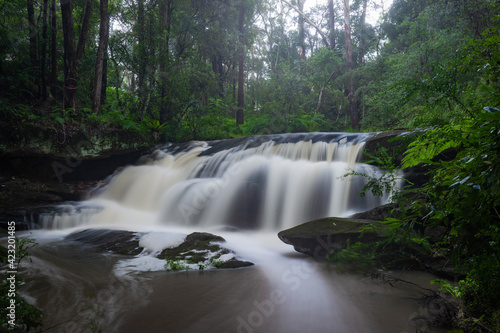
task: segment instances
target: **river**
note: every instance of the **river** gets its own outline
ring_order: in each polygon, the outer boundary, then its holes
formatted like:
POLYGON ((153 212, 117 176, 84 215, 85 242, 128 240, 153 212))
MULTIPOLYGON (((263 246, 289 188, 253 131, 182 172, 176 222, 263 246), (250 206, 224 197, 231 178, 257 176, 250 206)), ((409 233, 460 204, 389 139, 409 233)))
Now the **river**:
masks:
MULTIPOLYGON (((348 216, 386 203, 390 196, 376 197, 369 194, 362 198, 358 195, 367 179, 360 176, 343 177, 351 170, 373 177, 379 177, 383 171, 373 166, 357 163, 368 134, 321 133, 280 135, 211 143, 197 142, 182 146, 167 146, 116 173, 82 202, 65 204, 41 219, 39 228, 28 234, 40 244, 31 251, 32 261, 25 260, 20 271, 26 283, 21 294, 42 309, 44 316, 44 330, 48 332, 308 332, 413 332, 418 328, 424 333, 431 328, 418 320, 423 313, 417 301, 424 293, 417 287, 406 283, 391 284, 376 278, 347 273, 298 253, 277 238, 277 232, 312 219, 329 216, 348 216), (192 231, 206 231, 225 237, 225 245, 243 259, 253 262, 254 266, 238 269, 166 272, 161 262, 144 252, 134 258, 97 252, 65 238, 71 232, 91 228, 107 228, 132 231, 151 235, 153 246, 169 246, 164 237, 183 237, 192 231)), ((432 276, 416 272, 389 272, 427 288, 432 276)))

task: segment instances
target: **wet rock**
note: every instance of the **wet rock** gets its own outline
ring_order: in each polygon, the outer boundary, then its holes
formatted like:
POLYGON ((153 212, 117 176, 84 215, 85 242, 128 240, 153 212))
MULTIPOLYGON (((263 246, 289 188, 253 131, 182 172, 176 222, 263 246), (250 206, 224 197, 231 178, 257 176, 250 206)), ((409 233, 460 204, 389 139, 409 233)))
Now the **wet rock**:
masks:
POLYGON ((225 239, 219 236, 208 233, 195 232, 188 235, 182 244, 176 247, 164 249, 158 256, 161 260, 166 258, 172 260, 193 263, 193 264, 204 263, 213 263, 215 268, 236 268, 250 266, 254 264, 247 261, 242 261, 235 258, 235 253, 221 246, 220 243, 224 243, 225 239), (227 260, 221 260, 225 257, 233 257, 227 260))
MULTIPOLYGON (((230 250, 220 245, 226 240, 219 236, 208 233, 195 232, 186 236, 180 245, 168 247, 155 256, 159 259, 166 260, 166 265, 170 262, 176 264, 177 270, 181 267, 187 267, 190 265, 196 267, 192 269, 211 268, 237 268, 250 266, 254 263, 237 259, 236 254, 230 250)), ((64 238, 67 240, 80 243, 97 252, 102 253, 109 253, 130 256, 134 256, 144 252, 145 250, 141 243, 141 238, 147 234, 122 230, 100 229, 87 229, 85 230, 72 233, 64 238)), ((151 252, 151 250, 146 250, 146 253, 151 252)))
POLYGON ((79 242, 87 245, 95 249, 100 252, 106 252, 124 255, 136 255, 142 252, 143 248, 139 246, 139 241, 141 234, 133 232, 121 230, 99 229, 89 229, 80 231, 69 234, 66 238, 68 240, 79 242))
POLYGON ((398 209, 396 204, 385 204, 387 205, 378 206, 370 210, 363 212, 357 213, 351 216, 352 219, 357 219, 377 221, 382 221, 389 217, 393 218, 397 218, 401 211, 398 209))
POLYGON ((330 217, 311 221, 292 228, 279 232, 278 236, 284 243, 293 245, 295 250, 302 253, 310 255, 319 260, 325 260, 328 254, 335 250, 345 247, 348 243, 363 242, 372 242, 380 240, 382 237, 375 232, 369 230, 369 226, 376 222, 368 220, 339 218, 335 217, 330 217))

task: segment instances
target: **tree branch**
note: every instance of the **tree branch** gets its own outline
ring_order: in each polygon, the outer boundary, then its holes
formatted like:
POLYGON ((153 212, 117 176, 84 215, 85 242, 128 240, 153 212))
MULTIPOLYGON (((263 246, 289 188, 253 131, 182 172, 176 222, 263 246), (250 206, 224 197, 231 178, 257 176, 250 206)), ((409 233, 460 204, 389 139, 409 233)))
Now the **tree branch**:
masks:
POLYGON ((326 36, 319 27, 312 22, 303 12, 286 0, 282 0, 280 1, 284 2, 302 16, 311 26, 315 28, 320 35, 321 35, 323 42, 328 49, 329 47, 329 45, 328 40, 326 36))
POLYGON ((325 83, 320 90, 319 96, 318 99, 317 107, 316 108, 315 113, 318 113, 321 105, 322 99, 322 95, 324 91, 324 90, 330 81, 333 77, 336 72, 335 70, 330 76, 326 82, 325 83))

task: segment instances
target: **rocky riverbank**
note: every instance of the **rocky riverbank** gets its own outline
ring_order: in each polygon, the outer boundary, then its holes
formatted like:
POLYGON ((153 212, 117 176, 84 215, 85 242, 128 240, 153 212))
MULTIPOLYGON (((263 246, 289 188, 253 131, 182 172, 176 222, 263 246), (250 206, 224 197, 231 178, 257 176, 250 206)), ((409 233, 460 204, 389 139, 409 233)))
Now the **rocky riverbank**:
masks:
POLYGON ((152 151, 152 147, 144 146, 145 139, 129 131, 118 130, 110 131, 89 131, 65 129, 43 128, 28 124, 0 123, 0 226, 9 221, 16 221, 19 228, 27 228, 29 224, 37 221, 37 215, 47 209, 46 207, 64 202, 81 200, 85 195, 119 168, 134 163, 142 155, 152 151))

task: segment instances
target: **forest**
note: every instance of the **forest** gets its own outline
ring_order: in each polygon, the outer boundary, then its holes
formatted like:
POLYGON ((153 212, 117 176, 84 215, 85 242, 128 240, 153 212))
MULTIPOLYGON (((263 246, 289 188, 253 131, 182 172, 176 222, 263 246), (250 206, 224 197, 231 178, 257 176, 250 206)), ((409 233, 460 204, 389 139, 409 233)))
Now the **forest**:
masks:
POLYGON ((444 124, 473 115, 486 106, 498 107, 499 26, 498 21, 498 1, 396 0, 386 9, 381 1, 319 1, 305 8, 306 1, 249 1, 102 0, 26 1, 4 1, 0 7, 0 116, 3 120, 29 123, 58 128, 114 128, 155 133, 158 139, 172 141, 183 141, 191 139, 212 139, 269 133, 320 131, 374 131, 399 128, 411 129, 444 124))
POLYGON ((118 130, 147 135, 149 143, 221 139, 262 134, 304 132, 372 132, 399 129, 415 131, 423 129, 406 151, 402 166, 408 168, 424 164, 430 167, 429 181, 415 193, 399 198, 405 204, 402 216, 387 222, 400 232, 392 235, 421 246, 428 254, 446 251, 464 275, 463 280, 443 287, 463 301, 465 310, 474 320, 463 325, 471 331, 495 332, 500 326, 500 113, 500 0, 394 0, 390 5, 381 0, 82 0, 9 0, 0 3, 0 122, 8 126, 34 126, 64 132, 118 130), (411 235, 426 225, 445 225, 447 232, 441 243, 433 247, 411 235))

